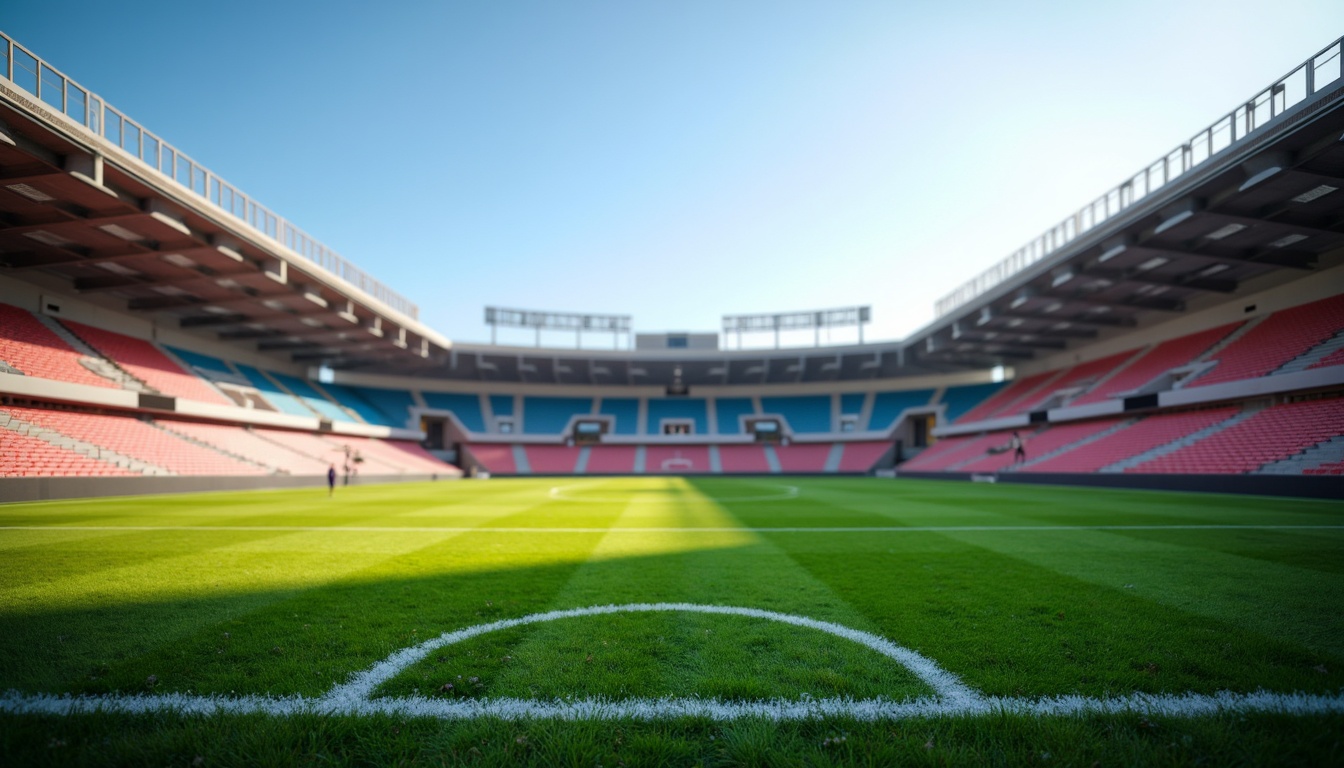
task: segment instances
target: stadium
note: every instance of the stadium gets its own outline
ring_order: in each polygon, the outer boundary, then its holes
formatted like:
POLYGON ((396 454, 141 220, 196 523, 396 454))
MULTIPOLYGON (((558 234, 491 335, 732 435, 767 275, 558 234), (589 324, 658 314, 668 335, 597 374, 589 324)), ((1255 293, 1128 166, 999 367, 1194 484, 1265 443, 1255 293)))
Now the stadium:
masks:
POLYGON ((636 332, 627 315, 486 306, 487 324, 535 335, 536 345, 456 342, 422 321, 416 304, 256 200, 13 38, 0 34, 0 518, 0 753, 15 764, 454 763, 512 764, 1019 763, 1327 763, 1340 761, 1344 698, 1344 518, 1344 39, 1338 39, 937 303, 935 320, 900 341, 863 341, 870 306, 724 316, 720 333, 636 332), (821 344, 832 328, 858 329, 857 343, 821 344), (573 346, 541 345, 542 333, 574 334, 573 346), (583 334, 612 339, 611 350, 582 346, 583 334))

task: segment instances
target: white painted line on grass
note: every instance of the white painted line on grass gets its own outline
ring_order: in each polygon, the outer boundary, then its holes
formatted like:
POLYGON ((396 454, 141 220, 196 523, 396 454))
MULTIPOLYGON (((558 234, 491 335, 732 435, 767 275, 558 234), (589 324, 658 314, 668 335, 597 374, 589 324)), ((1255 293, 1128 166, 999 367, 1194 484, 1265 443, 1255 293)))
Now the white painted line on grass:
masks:
POLYGON ((1221 713, 1276 713, 1301 716, 1344 712, 1344 696, 1297 693, 1136 694, 1109 698, 1070 696, 1035 698, 983 697, 933 661, 871 633, 805 617, 752 608, 676 603, 645 603, 559 610, 463 628, 392 654, 321 698, 174 694, 148 695, 144 694, 81 696, 8 692, 0 695, 0 713, 62 715, 98 712, 124 714, 171 712, 184 715, 261 714, 276 716, 358 716, 375 714, 460 720, 477 718, 585 720, 654 719, 692 717, 723 721, 736 719, 805 720, 844 718, 871 721, 926 717, 1019 715, 1040 716, 1133 713, 1193 718, 1221 713), (861 644, 902 664, 938 694, 908 700, 839 698, 734 702, 699 698, 538 700, 509 698, 471 700, 431 699, 423 696, 370 699, 377 687, 436 649, 488 633, 524 625, 597 615, 665 611, 746 616, 814 629, 861 644))
MULTIPOLYGON (((582 488, 555 486, 549 490, 548 495, 553 499, 565 501, 603 503, 624 503, 657 502, 666 503, 673 499, 665 489, 654 489, 630 492, 624 495, 608 496, 599 495, 595 496, 584 493, 582 488)), ((725 503, 788 500, 798 498, 801 490, 796 486, 779 485, 780 491, 772 494, 720 496, 712 496, 699 492, 695 494, 697 500, 725 503)))
POLYGON ((996 526, 985 525, 945 526, 765 527, 730 526, 712 527, 575 527, 409 526, 377 526, 193 525, 170 526, 162 525, 53 525, 0 525, 0 531, 149 531, 214 532, 229 531, 252 532, 437 533, 530 533, 545 534, 568 533, 835 533, 908 533, 1117 531, 1153 531, 1178 530, 1201 531, 1245 530, 1286 531, 1344 531, 1344 525, 1312 524, 1195 524, 996 526))
POLYGON ((1344 713, 1344 697, 1301 693, 1144 694, 1106 698, 1074 696, 1035 698, 990 697, 967 703, 930 698, 897 701, 886 699, 824 699, 733 702, 702 698, 537 700, 521 699, 443 700, 418 697, 334 702, 306 697, 224 696, 177 694, 74 697, 48 694, 24 695, 11 691, 0 695, 0 713, 17 714, 66 715, 100 712, 118 714, 176 713, 181 715, 260 714, 275 716, 352 716, 385 715, 461 720, 478 718, 576 720, 652 720, 691 717, 720 721, 754 718, 785 721, 849 718, 862 721, 884 721, 914 718, 999 716, 1005 714, 1058 717, 1125 713, 1195 718, 1224 713, 1242 714, 1267 713, 1300 716, 1344 713))

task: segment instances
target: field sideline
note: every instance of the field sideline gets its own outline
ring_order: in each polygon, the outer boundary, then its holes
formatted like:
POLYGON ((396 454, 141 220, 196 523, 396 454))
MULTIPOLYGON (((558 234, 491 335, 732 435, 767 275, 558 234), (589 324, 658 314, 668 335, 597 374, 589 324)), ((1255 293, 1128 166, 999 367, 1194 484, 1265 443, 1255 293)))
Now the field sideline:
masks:
POLYGON ((1106 762, 1341 763, 1344 750, 1344 511, 1333 501, 867 479, 630 478, 501 480, 309 490, 81 500, 0 506, 0 757, 4 764, 204 763, 297 762, 704 764, 892 762, 1106 762))

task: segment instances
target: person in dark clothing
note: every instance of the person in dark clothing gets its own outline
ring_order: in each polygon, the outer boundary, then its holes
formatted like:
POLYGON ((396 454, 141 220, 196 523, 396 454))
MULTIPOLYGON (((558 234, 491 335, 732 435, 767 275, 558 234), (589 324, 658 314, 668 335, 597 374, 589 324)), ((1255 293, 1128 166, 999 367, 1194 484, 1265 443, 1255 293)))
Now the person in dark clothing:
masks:
POLYGON ((337 473, 334 464, 330 464, 327 474, 327 478, 329 489, 329 496, 334 495, 334 489, 337 473))
POLYGON ((1011 438, 1010 445, 1014 452, 1013 464, 1017 465, 1025 462, 1026 457, 1024 445, 1023 441, 1018 432, 1014 431, 1011 438))

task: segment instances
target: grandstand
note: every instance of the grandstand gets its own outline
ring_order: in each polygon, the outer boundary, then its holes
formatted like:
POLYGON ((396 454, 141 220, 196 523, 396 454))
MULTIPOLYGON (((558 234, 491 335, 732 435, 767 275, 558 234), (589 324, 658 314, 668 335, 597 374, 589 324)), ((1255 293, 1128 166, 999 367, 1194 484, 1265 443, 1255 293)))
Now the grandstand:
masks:
POLYGON ((890 474, 1019 482, 1173 483, 1275 493, 1338 494, 1344 467, 1344 224, 1344 86, 1338 42, 990 271, 938 303, 938 319, 905 340, 798 349, 551 350, 454 343, 419 321, 416 307, 10 40, 2 37, 6 75, 0 84, 0 408, 0 496, 6 499, 314 484, 328 466, 351 467, 361 482, 480 475, 736 474, 890 474), (1015 429, 1027 440, 1028 461, 1015 466, 1004 446, 1015 429), (51 77, 28 82, 14 65, 30 59, 51 77))

